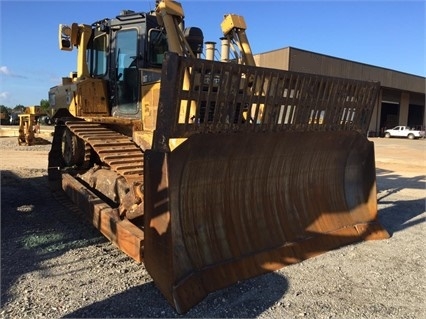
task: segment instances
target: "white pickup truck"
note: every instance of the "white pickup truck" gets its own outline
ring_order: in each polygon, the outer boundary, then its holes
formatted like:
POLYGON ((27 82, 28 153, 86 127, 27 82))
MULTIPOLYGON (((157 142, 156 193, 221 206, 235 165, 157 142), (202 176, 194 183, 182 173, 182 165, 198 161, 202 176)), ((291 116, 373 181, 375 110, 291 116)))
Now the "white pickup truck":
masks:
POLYGON ((424 138, 425 136, 425 131, 417 128, 411 128, 407 126, 396 126, 396 127, 384 131, 384 135, 386 138, 395 137, 403 137, 411 139, 420 138, 424 138))

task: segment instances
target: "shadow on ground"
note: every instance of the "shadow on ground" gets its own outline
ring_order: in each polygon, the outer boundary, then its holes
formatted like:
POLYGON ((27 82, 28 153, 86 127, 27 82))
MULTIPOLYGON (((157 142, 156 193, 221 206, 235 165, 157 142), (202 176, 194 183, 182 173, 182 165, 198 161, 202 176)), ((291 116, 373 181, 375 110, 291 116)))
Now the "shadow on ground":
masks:
POLYGON ((390 199, 391 195, 396 194, 407 188, 411 189, 424 190, 426 185, 425 183, 426 175, 421 175, 413 177, 405 177, 391 171, 381 169, 377 169, 378 203, 386 207, 379 210, 379 219, 381 223, 391 235, 396 232, 418 224, 424 222, 425 218, 414 219, 418 216, 422 214, 426 211, 425 206, 426 201, 425 197, 394 201, 390 199))
POLYGON ((1 307, 13 297, 9 294, 10 289, 19 278, 27 273, 40 269, 40 263, 44 261, 61 255, 71 249, 104 242, 104 238, 89 225, 82 223, 78 216, 69 213, 60 202, 54 199, 48 185, 46 176, 31 178, 22 178, 10 171, 1 171, 1 307))
MULTIPOLYGON (((27 273, 39 270, 41 262, 59 256, 72 249, 105 242, 104 237, 80 216, 64 210, 63 204, 53 197, 48 185, 46 176, 28 179, 22 178, 9 171, 1 171, 1 197, 2 201, 1 218, 1 307, 11 299, 10 290, 19 278, 27 273)), ((270 273, 237 284, 209 295, 200 303, 190 310, 184 317, 196 317, 205 316, 213 318, 239 317, 252 318, 264 312, 273 305, 287 292, 289 284, 286 278, 276 273, 270 273)), ((167 302, 152 281, 129 289, 103 300, 86 306, 67 314, 67 318, 89 317, 94 318, 117 317, 180 317, 167 302)), ((424 219, 412 219, 425 211, 425 198, 416 198, 394 202, 388 200, 390 195, 399 192, 404 188, 425 189, 424 176, 404 177, 395 173, 378 169, 377 176, 379 192, 379 203, 388 205, 379 211, 379 220, 390 234, 400 231, 424 221, 424 219)))
MULTIPOLYGON (((106 239, 81 215, 71 211, 52 194, 46 177, 22 178, 10 171, 1 171, 1 194, 2 198, 1 221, 1 306, 13 300, 12 287, 28 273, 43 270, 43 262, 57 257, 71 250, 96 244, 105 243, 106 239)), ((278 274, 272 273, 239 283, 233 286, 210 294, 200 303, 188 312, 184 317, 200 317, 200 313, 212 318, 235 317, 255 317, 269 308, 284 295, 288 288, 288 281, 278 274)), ((180 317, 151 281, 140 286, 135 286, 104 300, 71 312, 66 317, 72 318, 89 317, 94 318, 117 317, 180 317)))
POLYGON ((224 289, 210 294, 202 301, 182 316, 176 313, 156 288, 153 282, 129 289, 122 293, 113 296, 100 302, 95 303, 68 314, 63 318, 80 318, 85 317, 96 318, 117 317, 132 318, 130 317, 143 318, 151 317, 164 318, 173 318, 177 317, 194 318, 200 317, 217 318, 255 318, 272 306, 285 294, 288 289, 288 282, 286 278, 276 273, 271 273, 245 281, 224 289))

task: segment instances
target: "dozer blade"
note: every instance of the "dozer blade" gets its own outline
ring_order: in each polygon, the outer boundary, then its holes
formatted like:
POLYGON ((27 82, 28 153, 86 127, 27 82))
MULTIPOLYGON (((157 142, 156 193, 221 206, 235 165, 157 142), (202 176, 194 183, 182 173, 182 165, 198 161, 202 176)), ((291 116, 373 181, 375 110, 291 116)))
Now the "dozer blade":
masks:
POLYGON ((179 313, 184 313, 211 292, 245 279, 265 273, 345 245, 363 240, 388 238, 388 233, 377 222, 377 209, 374 148, 365 136, 379 87, 378 83, 360 82, 268 69, 181 58, 173 54, 166 57, 163 72, 160 103, 153 149, 145 153, 145 265, 157 286, 179 313), (170 147, 174 139, 183 138, 184 142, 175 148, 170 147))

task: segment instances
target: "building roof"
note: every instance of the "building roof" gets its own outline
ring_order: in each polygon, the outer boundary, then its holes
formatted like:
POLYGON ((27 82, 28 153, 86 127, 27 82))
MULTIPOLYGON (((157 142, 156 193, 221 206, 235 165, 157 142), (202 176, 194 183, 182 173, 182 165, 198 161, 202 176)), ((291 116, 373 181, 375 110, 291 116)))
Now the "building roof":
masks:
POLYGON ((353 61, 292 47, 283 48, 255 55, 255 60, 258 65, 308 73, 370 81, 379 81, 382 87, 407 91, 415 93, 425 94, 426 88, 426 78, 424 77, 390 69, 353 61))

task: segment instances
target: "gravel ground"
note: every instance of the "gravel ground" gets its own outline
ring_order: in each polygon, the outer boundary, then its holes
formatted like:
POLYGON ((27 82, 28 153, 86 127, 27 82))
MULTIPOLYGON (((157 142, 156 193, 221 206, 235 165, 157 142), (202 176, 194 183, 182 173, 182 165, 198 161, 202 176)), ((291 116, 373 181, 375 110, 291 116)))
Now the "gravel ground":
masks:
POLYGON ((255 278, 211 294, 183 316, 179 316, 158 291, 143 265, 138 264, 119 251, 94 229, 62 194, 52 194, 48 187, 46 168, 50 137, 44 137, 45 145, 17 146, 17 138, 4 138, 0 139, 1 201, 1 318, 72 318, 141 317, 281 318, 425 318, 425 212, 425 140, 374 139, 376 152, 379 208, 379 219, 391 235, 390 240, 370 241, 344 247, 266 275, 255 278))

